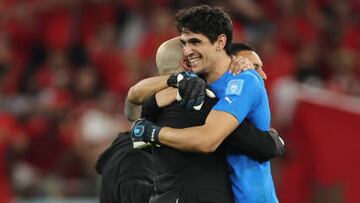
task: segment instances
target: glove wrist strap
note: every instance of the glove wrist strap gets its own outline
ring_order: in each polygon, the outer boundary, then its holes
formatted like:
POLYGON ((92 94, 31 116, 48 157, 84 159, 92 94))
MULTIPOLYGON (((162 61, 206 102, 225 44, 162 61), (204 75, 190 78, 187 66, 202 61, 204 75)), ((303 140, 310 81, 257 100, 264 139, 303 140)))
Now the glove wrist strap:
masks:
POLYGON ((161 127, 157 126, 153 126, 153 128, 150 135, 149 140, 149 142, 155 145, 160 146, 161 144, 159 140, 159 134, 161 127))

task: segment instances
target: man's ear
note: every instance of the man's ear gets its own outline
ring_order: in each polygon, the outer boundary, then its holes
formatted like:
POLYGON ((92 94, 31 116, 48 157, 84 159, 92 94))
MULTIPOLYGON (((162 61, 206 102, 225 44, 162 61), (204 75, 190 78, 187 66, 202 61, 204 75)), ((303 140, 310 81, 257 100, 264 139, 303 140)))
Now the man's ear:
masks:
POLYGON ((216 48, 217 50, 221 50, 224 49, 225 46, 227 41, 227 38, 225 34, 220 34, 217 39, 216 44, 216 48))

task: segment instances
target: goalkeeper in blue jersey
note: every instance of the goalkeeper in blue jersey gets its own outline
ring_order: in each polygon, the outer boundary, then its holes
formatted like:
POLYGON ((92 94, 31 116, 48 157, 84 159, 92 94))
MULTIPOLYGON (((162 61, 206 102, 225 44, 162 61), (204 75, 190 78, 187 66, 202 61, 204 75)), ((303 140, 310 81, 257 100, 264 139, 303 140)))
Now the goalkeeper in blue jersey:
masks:
MULTIPOLYGON (((268 99, 263 80, 255 70, 246 71, 236 76, 227 72, 231 61, 232 22, 229 16, 220 9, 207 6, 201 6, 179 11, 176 16, 177 28, 181 35, 180 40, 183 46, 183 51, 189 67, 195 72, 202 75, 210 85, 219 100, 212 109, 208 115, 204 125, 180 129, 165 127, 161 128, 149 122, 144 122, 144 133, 136 138, 158 145, 166 145, 181 150, 209 153, 215 151, 225 138, 246 119, 262 130, 268 130, 270 126, 270 112, 268 99)), ((278 202, 271 174, 269 162, 258 162, 247 156, 234 153, 230 151, 227 158, 231 171, 230 178, 236 202, 247 203, 255 203, 259 202, 270 203, 278 202)), ((193 106, 194 100, 188 99, 189 106, 193 106)))

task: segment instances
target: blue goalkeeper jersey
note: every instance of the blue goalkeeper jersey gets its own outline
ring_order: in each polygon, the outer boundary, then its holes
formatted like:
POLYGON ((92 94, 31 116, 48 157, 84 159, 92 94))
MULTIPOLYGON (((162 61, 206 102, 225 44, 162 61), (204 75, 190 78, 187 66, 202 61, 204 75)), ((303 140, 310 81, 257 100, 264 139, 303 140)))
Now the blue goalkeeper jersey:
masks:
MULTIPOLYGON (((237 118, 239 124, 246 118, 254 125, 258 128, 265 131, 269 129, 270 125, 270 111, 268 99, 263 79, 258 74, 255 70, 249 70, 235 76, 227 72, 217 80, 209 85, 210 86, 219 100, 212 110, 227 112, 237 118)), ((231 173, 230 174, 230 179, 235 198, 235 203, 278 203, 270 168, 270 161, 261 163, 245 155, 228 153, 227 159, 231 173)))

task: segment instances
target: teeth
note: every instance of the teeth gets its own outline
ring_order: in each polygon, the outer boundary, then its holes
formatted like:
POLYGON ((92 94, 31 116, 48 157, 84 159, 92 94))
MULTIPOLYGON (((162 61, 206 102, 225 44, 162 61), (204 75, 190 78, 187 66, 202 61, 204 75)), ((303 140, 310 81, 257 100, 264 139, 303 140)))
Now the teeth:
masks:
POLYGON ((196 65, 200 62, 200 58, 192 58, 187 61, 189 61, 189 65, 191 66, 195 66, 196 65))
POLYGON ((195 60, 197 59, 193 60, 188 61, 192 64, 194 64, 198 62, 200 60, 195 60))

